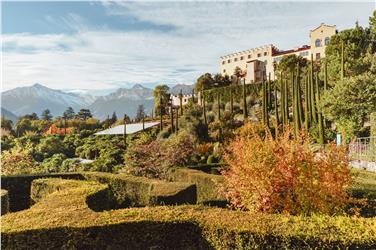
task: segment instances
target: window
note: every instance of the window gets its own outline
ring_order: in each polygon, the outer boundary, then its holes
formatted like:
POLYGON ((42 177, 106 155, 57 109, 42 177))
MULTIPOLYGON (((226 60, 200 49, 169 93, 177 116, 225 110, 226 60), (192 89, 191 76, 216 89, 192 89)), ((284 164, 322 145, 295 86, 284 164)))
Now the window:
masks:
POLYGON ((329 44, 330 40, 329 36, 328 38, 327 36, 325 39, 325 46, 329 44))
POLYGON ((316 53, 316 58, 317 60, 320 59, 320 53, 316 53))
POLYGON ((225 61, 222 61, 222 65, 225 64, 225 61))
POLYGON ((251 57, 251 55, 248 55, 248 59, 252 58, 251 57))
POLYGON ((224 68, 223 73, 226 73, 226 70, 224 68))
POLYGON ((236 62, 238 59, 239 58, 235 58, 234 61, 236 62))
POLYGON ((261 53, 259 53, 258 52, 257 57, 261 57, 261 53))
POLYGON ((229 58, 227 62, 230 63, 231 61, 229 58))
POLYGON ((242 56, 241 55, 240 60, 243 60, 245 58, 242 56))
POLYGON ((267 52, 264 52, 264 56, 267 56, 267 52))
POLYGON ((320 39, 316 39, 315 42, 315 46, 317 47, 321 47, 321 40, 320 39))
POLYGON ((299 56, 305 57, 303 56, 308 56, 308 51, 303 51, 305 52, 301 52, 300 51, 299 56))

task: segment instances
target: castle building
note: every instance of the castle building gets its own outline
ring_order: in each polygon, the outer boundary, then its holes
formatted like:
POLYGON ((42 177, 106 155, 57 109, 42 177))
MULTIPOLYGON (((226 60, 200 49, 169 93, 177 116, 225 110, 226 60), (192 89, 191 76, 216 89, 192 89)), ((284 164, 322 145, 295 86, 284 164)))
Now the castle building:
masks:
POLYGON ((275 64, 277 63, 285 56, 294 54, 310 60, 312 54, 315 61, 325 57, 325 47, 329 44, 331 36, 335 35, 337 32, 335 25, 327 25, 323 23, 320 26, 310 31, 310 45, 305 45, 288 50, 281 51, 275 46, 271 44, 252 49, 234 53, 220 57, 220 73, 223 75, 233 75, 235 68, 238 67, 246 74, 245 81, 247 84, 261 81, 263 76, 270 76, 271 80, 275 78, 275 64))
MULTIPOLYGON (((173 105, 175 107, 179 107, 180 105, 180 95, 178 94, 176 95, 171 95, 172 106, 173 105)), ((187 104, 188 104, 189 100, 192 98, 192 94, 183 94, 182 97, 182 104, 183 106, 187 104)))

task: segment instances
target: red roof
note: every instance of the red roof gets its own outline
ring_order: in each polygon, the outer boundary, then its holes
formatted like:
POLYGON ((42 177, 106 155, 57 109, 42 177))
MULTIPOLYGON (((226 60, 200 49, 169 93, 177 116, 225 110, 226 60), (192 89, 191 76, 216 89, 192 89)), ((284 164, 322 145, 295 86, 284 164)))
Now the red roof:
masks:
POLYGON ((309 50, 311 48, 309 47, 311 46, 305 45, 301 47, 300 48, 287 50, 283 51, 275 51, 272 56, 276 56, 288 54, 301 51, 309 50))

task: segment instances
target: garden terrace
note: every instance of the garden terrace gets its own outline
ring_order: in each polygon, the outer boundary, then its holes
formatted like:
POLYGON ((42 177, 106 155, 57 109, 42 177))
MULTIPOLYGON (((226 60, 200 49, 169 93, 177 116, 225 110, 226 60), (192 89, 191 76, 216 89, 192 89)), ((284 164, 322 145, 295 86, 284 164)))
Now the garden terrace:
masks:
POLYGON ((95 194, 107 189, 107 185, 89 181, 56 179, 36 180, 40 195, 46 190, 38 202, 29 209, 2 216, 2 248, 7 249, 46 249, 62 248, 89 249, 143 249, 147 248, 162 249, 223 249, 276 248, 303 249, 315 248, 326 249, 338 248, 361 249, 374 249, 376 245, 376 220, 372 218, 362 218, 343 216, 336 216, 314 215, 309 217, 274 214, 259 214, 255 216, 251 216, 246 212, 200 206, 195 205, 131 208, 100 212, 96 212, 89 208, 87 201, 89 197, 94 197, 91 202, 98 203, 104 202, 99 198, 95 200, 95 194))

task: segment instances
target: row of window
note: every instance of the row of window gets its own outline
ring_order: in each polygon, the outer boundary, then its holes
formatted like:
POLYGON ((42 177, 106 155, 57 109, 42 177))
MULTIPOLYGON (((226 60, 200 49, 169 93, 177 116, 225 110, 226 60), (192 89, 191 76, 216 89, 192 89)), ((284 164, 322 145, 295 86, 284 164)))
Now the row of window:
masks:
MULTIPOLYGON (((321 39, 316 39, 315 42, 315 47, 320 47, 322 46, 321 39)), ((329 44, 330 40, 329 36, 328 38, 327 36, 324 41, 325 46, 327 46, 329 44)))
POLYGON ((300 52, 299 55, 300 56, 302 57, 307 56, 309 55, 309 51, 302 51, 304 52, 300 52))
MULTIPOLYGON (((261 57, 262 55, 262 53, 259 53, 258 52, 257 57, 261 57)), ((244 60, 244 56, 241 56, 239 59, 242 60, 244 60)), ((238 58, 234 58, 234 62, 237 62, 238 61, 238 58)), ((248 55, 247 58, 250 59, 253 57, 250 55, 248 55)), ((231 63, 231 59, 229 59, 228 58, 227 63, 231 63)), ((266 52, 263 53, 265 57, 266 56, 267 56, 268 53, 266 52)), ((226 62, 227 61, 222 61, 222 64, 225 64, 226 62)))

